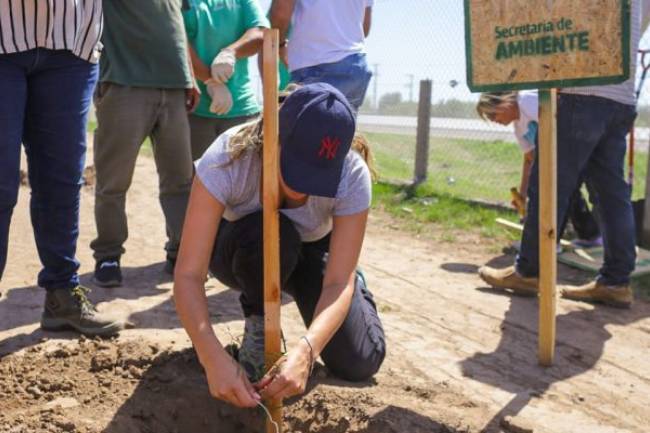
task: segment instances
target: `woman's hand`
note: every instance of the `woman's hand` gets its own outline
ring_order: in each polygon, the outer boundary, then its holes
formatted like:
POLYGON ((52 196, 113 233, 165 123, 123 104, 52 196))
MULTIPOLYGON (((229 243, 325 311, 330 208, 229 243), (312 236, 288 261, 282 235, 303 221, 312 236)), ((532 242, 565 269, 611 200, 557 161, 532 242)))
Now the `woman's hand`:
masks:
POLYGON ((312 357, 310 349, 308 345, 304 340, 300 340, 300 343, 286 355, 281 358, 276 363, 263 378, 255 386, 264 399, 281 399, 299 395, 305 392, 307 384, 312 367, 312 357))
POLYGON ((232 357, 223 351, 214 362, 211 362, 204 366, 208 382, 211 395, 216 398, 242 408, 251 408, 256 406, 261 401, 261 397, 255 390, 253 386, 248 379, 243 369, 232 357))

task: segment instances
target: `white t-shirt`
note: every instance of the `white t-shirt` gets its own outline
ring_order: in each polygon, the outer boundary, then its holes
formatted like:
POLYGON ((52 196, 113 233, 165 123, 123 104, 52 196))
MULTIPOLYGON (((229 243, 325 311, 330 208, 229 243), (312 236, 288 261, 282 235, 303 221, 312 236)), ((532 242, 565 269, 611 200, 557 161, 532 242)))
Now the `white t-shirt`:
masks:
POLYGON ((292 27, 288 49, 288 59, 290 72, 319 64, 334 63, 352 54, 365 52, 363 24, 366 7, 372 7, 374 0, 296 0, 292 21, 292 27))
MULTIPOLYGON (((262 210, 260 199, 261 173, 262 162, 259 154, 252 152, 244 153, 238 160, 231 161, 229 150, 230 138, 240 130, 243 125, 239 125, 221 134, 196 163, 196 174, 211 195, 226 207, 223 218, 229 221, 236 221, 252 213, 262 210)), ((346 157, 336 197, 332 198, 309 196, 305 204, 297 208, 279 210, 293 222, 303 242, 311 242, 321 239, 332 230, 333 216, 343 216, 359 213, 369 208, 371 203, 371 181, 370 172, 363 158, 356 151, 350 151, 346 157)))
POLYGON ((514 123, 514 132, 523 153, 527 153, 536 147, 536 139, 538 132, 538 95, 537 91, 520 91, 517 100, 519 108, 520 116, 514 123))

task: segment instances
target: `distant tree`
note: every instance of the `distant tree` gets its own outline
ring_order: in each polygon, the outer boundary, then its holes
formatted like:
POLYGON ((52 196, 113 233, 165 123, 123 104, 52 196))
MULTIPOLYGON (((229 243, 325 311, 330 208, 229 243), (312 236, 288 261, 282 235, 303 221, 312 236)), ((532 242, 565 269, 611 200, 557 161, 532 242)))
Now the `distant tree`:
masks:
POLYGON ((391 107, 398 105, 402 103, 402 93, 398 92, 385 93, 387 94, 382 95, 379 101, 379 108, 381 112, 384 108, 391 107))

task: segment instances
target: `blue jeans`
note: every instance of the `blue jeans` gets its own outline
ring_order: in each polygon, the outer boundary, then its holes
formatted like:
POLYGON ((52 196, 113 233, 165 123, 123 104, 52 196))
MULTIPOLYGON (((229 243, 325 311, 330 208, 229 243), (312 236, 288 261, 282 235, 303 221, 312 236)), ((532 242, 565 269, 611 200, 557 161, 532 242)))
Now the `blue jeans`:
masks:
MULTIPOLYGON (((603 266, 599 271, 598 281, 607 285, 627 285, 636 262, 635 242, 635 225, 631 200, 631 190, 624 177, 624 164, 627 146, 626 137, 636 116, 635 107, 603 98, 592 96, 561 94, 558 101, 558 159, 557 175, 558 181, 557 200, 558 221, 564 221, 574 193, 582 176, 594 190, 598 201, 598 210, 601 221, 605 253, 603 266)), ((521 250, 516 262, 517 271, 524 276, 533 277, 539 274, 538 202, 539 194, 538 165, 534 163, 529 190, 529 205, 521 245, 521 250)))
POLYGON ((80 59, 68 51, 60 50, 35 49, 26 52, 0 55, 0 279, 4 270, 7 255, 9 227, 13 209, 16 204, 19 186, 20 147, 22 142, 26 151, 31 192, 30 212, 37 248, 43 268, 38 277, 38 285, 49 290, 74 287, 79 284, 78 273, 79 263, 75 257, 79 226, 80 189, 86 151, 86 122, 98 73, 97 66, 80 59))
POLYGON ((356 113, 363 103, 365 96, 372 74, 368 67, 365 54, 352 54, 337 62, 317 65, 296 70, 291 73, 291 80, 296 83, 307 84, 318 82, 324 82, 329 84, 336 88, 345 95, 356 113))

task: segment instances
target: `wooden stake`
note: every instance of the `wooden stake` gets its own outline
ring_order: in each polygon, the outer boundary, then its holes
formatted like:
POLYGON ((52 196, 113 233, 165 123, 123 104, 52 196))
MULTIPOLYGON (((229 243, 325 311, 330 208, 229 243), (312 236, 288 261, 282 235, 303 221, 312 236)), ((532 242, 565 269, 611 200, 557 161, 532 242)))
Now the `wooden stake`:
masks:
POLYGON ((544 366, 552 366, 554 359, 556 332, 556 285, 557 273, 556 250, 557 225, 557 89, 539 90, 539 118, 540 122, 539 137, 539 184, 540 188, 539 201, 539 250, 540 276, 539 280, 540 290, 539 302, 540 306, 539 321, 539 363, 544 366))
MULTIPOLYGON (((281 288, 280 279, 280 241, 278 208, 279 204, 279 152, 278 143, 279 131, 278 108, 278 85, 277 81, 279 52, 279 34, 277 29, 266 29, 264 33, 263 56, 263 84, 264 102, 263 119, 264 123, 263 166, 263 217, 264 265, 263 269, 264 285, 265 349, 265 371, 269 370, 281 356, 281 330, 280 301, 281 288)), ((282 433, 282 400, 265 401, 273 420, 279 427, 279 432, 273 423, 267 419, 266 428, 267 433, 282 433)))

